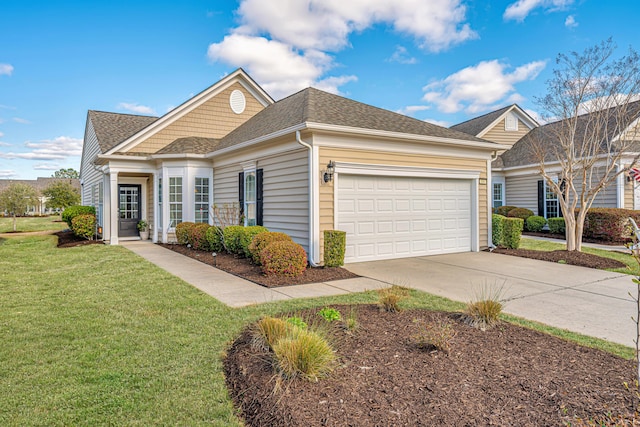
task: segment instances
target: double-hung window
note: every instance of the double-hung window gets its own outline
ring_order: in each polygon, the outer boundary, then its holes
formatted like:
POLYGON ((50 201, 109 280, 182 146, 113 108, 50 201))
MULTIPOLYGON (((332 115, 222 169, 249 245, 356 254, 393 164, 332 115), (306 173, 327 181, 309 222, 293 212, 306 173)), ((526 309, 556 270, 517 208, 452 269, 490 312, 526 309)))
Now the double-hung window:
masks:
POLYGON ((159 178, 158 181, 158 225, 159 229, 162 229, 163 219, 163 201, 162 182, 162 178, 159 178))
POLYGON ((493 186, 493 208, 497 208, 498 207, 503 206, 503 183, 494 183, 493 186))
POLYGON ((257 190, 256 173, 255 169, 250 171, 245 171, 244 176, 244 226, 253 226, 257 224, 257 208, 256 204, 257 196, 257 190))
POLYGON ((209 178, 201 178, 195 177, 195 223, 208 223, 209 211, 208 213, 209 201, 209 178))
POLYGON ((169 218, 170 222, 169 226, 174 227, 183 221, 182 190, 182 177, 169 177, 169 218))
MULTIPOLYGON (((545 218, 552 218, 559 217, 559 207, 558 196, 545 181, 545 218)), ((553 181, 557 183, 557 178, 554 178, 553 181)))

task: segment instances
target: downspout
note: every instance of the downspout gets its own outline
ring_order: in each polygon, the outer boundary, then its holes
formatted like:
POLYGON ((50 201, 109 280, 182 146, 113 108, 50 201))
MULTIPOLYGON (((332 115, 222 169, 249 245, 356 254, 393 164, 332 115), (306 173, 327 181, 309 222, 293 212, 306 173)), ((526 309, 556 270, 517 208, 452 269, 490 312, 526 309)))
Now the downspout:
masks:
POLYGON ((492 251, 495 246, 492 240, 493 236, 492 223, 492 209, 493 199, 492 192, 493 194, 492 177, 492 162, 496 160, 498 156, 498 152, 494 151, 492 154, 490 159, 487 163, 487 192, 488 222, 487 226, 488 234, 488 246, 492 251))
POLYGON ((312 267, 319 267, 314 261, 315 254, 314 243, 314 211, 315 206, 314 202, 313 179, 315 175, 315 165, 313 161, 313 149, 311 145, 301 140, 300 131, 296 129, 296 142, 308 149, 308 163, 309 167, 308 171, 309 193, 309 236, 308 240, 310 256, 309 257, 309 262, 312 267))

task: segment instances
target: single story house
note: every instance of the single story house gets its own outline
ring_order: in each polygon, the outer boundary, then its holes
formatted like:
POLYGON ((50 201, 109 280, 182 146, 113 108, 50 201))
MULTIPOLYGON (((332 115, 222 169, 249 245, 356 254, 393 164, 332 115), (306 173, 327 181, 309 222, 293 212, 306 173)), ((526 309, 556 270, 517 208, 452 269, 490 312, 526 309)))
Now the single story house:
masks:
POLYGON ((4 179, 0 179, 0 193, 13 184, 21 184, 31 186, 36 191, 37 205, 29 206, 24 214, 32 216, 45 215, 56 213, 56 210, 48 207, 47 204, 48 198, 43 195, 43 191, 48 187, 53 184, 60 181, 68 182, 73 188, 80 192, 80 180, 76 178, 65 178, 43 177, 39 177, 34 180, 4 179))
MULTIPOLYGON (((553 156, 553 145, 558 145, 555 128, 563 125, 561 121, 552 122, 541 126, 518 105, 514 104, 453 126, 452 129, 511 147, 499 155, 492 164, 492 179, 491 186, 493 207, 508 205, 526 208, 545 218, 556 217, 562 215, 556 194, 551 191, 539 173, 539 161, 532 151, 533 144, 543 144, 546 170, 552 174, 561 169, 558 161, 553 156)), ((623 172, 596 196, 593 207, 640 209, 640 185, 623 172)), ((628 116, 624 119, 630 126, 622 131, 616 130, 618 126, 610 126, 611 131, 605 136, 606 141, 615 141, 623 139, 623 135, 630 135, 630 129, 634 129, 640 116, 640 100, 628 105, 628 116)), ((615 166, 618 171, 627 170, 633 163, 640 150, 640 140, 637 144, 631 144, 632 152, 624 152, 615 166)), ((596 173, 593 177, 592 184, 598 182, 603 176, 596 173)), ((581 122, 589 119, 588 115, 584 115, 579 117, 581 122)), ((632 132, 632 139, 640 137, 632 132)), ((603 166, 608 160, 602 159, 603 166)), ((578 129, 582 128, 579 121, 578 129)))
POLYGON ((105 242, 116 245, 121 239, 138 238, 136 223, 143 218, 149 223, 153 242, 167 242, 173 239, 176 224, 186 221, 215 223, 210 213, 212 205, 239 204, 246 225, 257 224, 288 234, 307 251, 311 264, 323 263, 323 231, 334 229, 347 231, 346 262, 351 262, 480 250, 490 244, 491 157, 506 146, 312 88, 308 88, 276 102, 240 68, 160 118, 95 111, 88 111, 81 166, 82 204, 95 206, 105 242))

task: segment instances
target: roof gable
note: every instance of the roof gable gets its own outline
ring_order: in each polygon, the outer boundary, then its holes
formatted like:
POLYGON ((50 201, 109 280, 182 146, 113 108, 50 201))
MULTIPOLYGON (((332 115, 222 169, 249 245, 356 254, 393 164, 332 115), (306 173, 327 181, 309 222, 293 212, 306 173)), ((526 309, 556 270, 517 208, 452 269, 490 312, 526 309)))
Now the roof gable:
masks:
POLYGON ((153 123, 158 119, 157 117, 134 115, 89 110, 87 119, 91 121, 101 152, 105 153, 114 147, 121 143, 132 135, 153 123))
POLYGON ((530 130, 540 125, 528 114, 516 104, 512 104, 512 105, 490 112, 486 114, 461 123, 450 127, 452 129, 467 133, 481 138, 488 132, 490 131, 499 123, 512 111, 530 130))
MULTIPOLYGON (((162 131, 218 95, 223 91, 230 88, 233 84, 238 84, 254 97, 264 108, 275 101, 241 69, 239 69, 172 110, 147 126, 135 132, 119 143, 111 147, 105 154, 124 153, 132 150, 137 146, 162 131)), ((178 137, 186 137, 189 135, 182 135, 178 137)))

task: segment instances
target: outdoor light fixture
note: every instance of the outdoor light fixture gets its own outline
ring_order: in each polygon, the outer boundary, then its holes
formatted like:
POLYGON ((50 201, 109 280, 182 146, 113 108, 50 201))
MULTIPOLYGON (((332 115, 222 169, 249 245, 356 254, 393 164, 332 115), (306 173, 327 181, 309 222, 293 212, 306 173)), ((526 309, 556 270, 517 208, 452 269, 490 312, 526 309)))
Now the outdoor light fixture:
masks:
POLYGON ((218 253, 214 252, 212 254, 214 261, 214 267, 218 266, 217 265, 217 254, 218 253))
POLYGON ((325 172, 324 171, 324 176, 323 178, 325 183, 331 182, 333 180, 333 176, 335 171, 335 163, 332 161, 330 161, 327 166, 327 168, 325 172))

